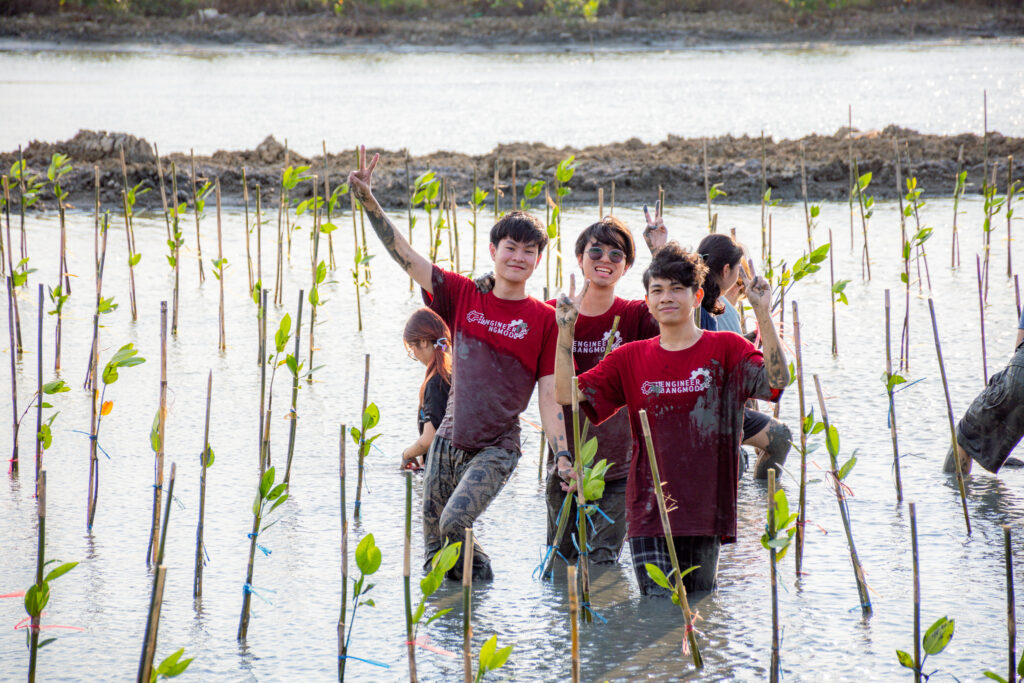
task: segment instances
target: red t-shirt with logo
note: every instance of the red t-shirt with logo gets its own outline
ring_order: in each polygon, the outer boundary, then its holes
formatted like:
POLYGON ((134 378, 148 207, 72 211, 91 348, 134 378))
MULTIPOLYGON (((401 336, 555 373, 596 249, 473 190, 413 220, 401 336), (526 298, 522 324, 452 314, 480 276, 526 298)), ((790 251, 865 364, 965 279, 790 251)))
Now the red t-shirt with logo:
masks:
POLYGON ((586 400, 580 406, 596 424, 614 415, 623 406, 627 407, 631 426, 637 437, 627 484, 626 500, 629 537, 664 536, 638 411, 647 410, 673 536, 719 536, 726 542, 735 541, 739 446, 742 440, 743 406, 748 397, 776 401, 782 393, 769 385, 761 353, 745 338, 729 332, 704 331, 700 339, 688 349, 673 352, 661 348, 660 337, 624 344, 594 368, 578 377, 581 391, 586 400))
MULTIPOLYGON (((659 334, 658 324, 651 315, 644 300, 626 300, 615 296, 612 306, 605 313, 595 316, 579 315, 575 324, 573 356, 577 373, 582 373, 596 366, 603 358, 615 316, 619 316, 620 320, 612 346, 613 350, 628 342, 650 338, 659 334)), ((620 411, 599 425, 591 425, 586 438, 598 437, 598 452, 594 460, 606 459, 612 466, 605 475, 605 481, 621 480, 629 474, 629 463, 633 450, 633 437, 626 409, 620 411)), ((575 454, 572 432, 572 410, 570 406, 563 406, 563 412, 570 451, 575 454)), ((546 302, 552 306, 556 304, 555 299, 546 302)))
POLYGON ((432 296, 424 292, 424 298, 430 306, 447 324, 452 334, 453 377, 446 414, 436 434, 451 441, 458 448, 471 452, 494 446, 518 451, 520 447, 519 415, 527 408, 535 383, 542 377, 553 374, 557 332, 553 309, 537 299, 503 300, 491 293, 481 294, 471 279, 435 266, 432 272, 432 296))

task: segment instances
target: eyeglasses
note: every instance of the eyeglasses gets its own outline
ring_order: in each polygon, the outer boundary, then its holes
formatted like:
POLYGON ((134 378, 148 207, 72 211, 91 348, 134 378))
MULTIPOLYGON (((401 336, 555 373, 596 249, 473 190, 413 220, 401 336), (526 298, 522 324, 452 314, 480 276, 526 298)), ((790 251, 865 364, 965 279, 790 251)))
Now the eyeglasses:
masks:
MULTIPOLYGON (((593 246, 588 249, 586 253, 591 260, 598 261, 602 259, 607 252, 599 246, 593 246)), ((613 263, 619 263, 623 261, 625 257, 624 251, 613 248, 607 251, 608 259, 613 263)))

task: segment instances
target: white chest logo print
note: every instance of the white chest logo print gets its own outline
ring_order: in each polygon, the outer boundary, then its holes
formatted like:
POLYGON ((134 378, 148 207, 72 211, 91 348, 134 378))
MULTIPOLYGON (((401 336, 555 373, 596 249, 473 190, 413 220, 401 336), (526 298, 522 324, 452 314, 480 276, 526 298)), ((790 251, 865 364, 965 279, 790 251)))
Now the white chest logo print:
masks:
POLYGON ((711 385, 711 372, 705 368, 699 368, 691 373, 690 379, 682 380, 656 381, 645 381, 641 387, 641 393, 646 396, 652 394, 658 395, 665 394, 672 394, 695 393, 706 390, 711 385))

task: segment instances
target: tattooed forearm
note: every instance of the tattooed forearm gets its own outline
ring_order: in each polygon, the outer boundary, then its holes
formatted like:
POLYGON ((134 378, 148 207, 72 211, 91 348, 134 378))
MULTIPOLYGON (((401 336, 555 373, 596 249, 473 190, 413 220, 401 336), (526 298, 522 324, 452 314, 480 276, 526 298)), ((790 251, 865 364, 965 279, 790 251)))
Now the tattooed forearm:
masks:
POLYGON ((407 244, 404 239, 398 233, 393 223, 389 220, 376 200, 371 196, 368 201, 363 201, 364 208, 374 230, 393 260, 407 272, 412 268, 412 262, 403 252, 407 244))
POLYGON ((789 370, 785 355, 782 350, 776 327, 768 312, 761 307, 756 311, 759 328, 761 332, 764 352, 764 363, 770 386, 776 389, 782 389, 789 385, 790 379, 789 370))

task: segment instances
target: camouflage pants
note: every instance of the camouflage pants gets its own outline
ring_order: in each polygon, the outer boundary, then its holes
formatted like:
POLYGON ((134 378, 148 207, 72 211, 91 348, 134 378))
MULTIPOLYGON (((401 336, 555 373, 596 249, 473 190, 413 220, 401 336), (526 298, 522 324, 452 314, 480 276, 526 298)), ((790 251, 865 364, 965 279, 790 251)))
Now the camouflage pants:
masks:
MULTIPOLYGON (((625 493, 627 478, 606 482, 603 497, 595 502, 602 512, 595 511, 589 516, 592 524, 588 524, 589 561, 597 564, 616 563, 623 546, 626 532, 625 493)), ((548 474, 546 489, 547 511, 547 545, 553 545, 558 519, 566 495, 560 487, 561 478, 553 471, 548 474)), ((576 503, 574 499, 569 506, 570 517, 561 542, 557 549, 569 563, 574 563, 578 554, 572 538, 576 533, 578 516, 576 503)))
MULTIPOLYGON (((491 446, 475 452, 467 452, 457 448, 447 438, 435 437, 427 458, 423 497, 423 527, 425 554, 424 568, 429 570, 431 559, 447 540, 451 543, 464 541, 465 529, 473 526, 476 519, 483 513, 505 484, 519 460, 520 452, 491 446)), ((489 557, 475 540, 473 562, 473 580, 488 580, 493 578, 489 557)), ((447 576, 453 579, 462 579, 462 556, 447 576)))
POLYGON ((957 425, 957 440, 961 448, 984 468, 993 473, 997 472, 1024 435, 1024 343, 1017 348, 1013 357, 1005 368, 990 377, 988 385, 974 400, 957 425))

